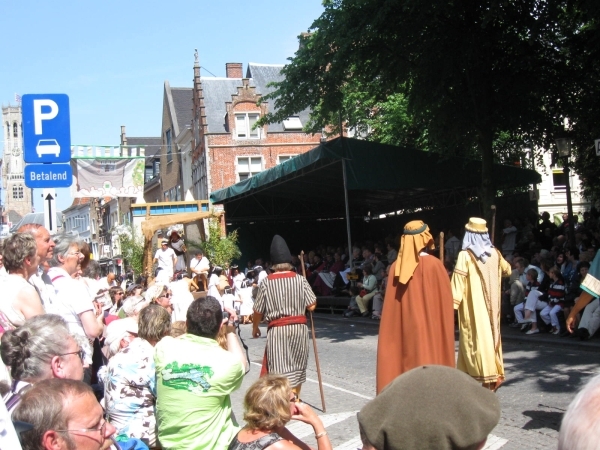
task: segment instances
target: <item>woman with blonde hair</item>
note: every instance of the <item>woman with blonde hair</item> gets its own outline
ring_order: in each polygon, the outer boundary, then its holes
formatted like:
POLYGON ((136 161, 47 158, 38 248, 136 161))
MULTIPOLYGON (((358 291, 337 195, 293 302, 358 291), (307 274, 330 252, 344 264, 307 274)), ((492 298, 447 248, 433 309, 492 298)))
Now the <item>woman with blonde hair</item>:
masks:
POLYGON ((291 419, 302 421, 312 426, 314 431, 318 450, 331 450, 332 447, 323 424, 321 420, 311 407, 300 401, 292 390, 289 381, 285 376, 270 374, 258 379, 247 391, 244 400, 244 419, 247 425, 236 435, 227 450, 293 450, 300 449, 307 450, 311 448, 292 434, 285 426, 291 419))

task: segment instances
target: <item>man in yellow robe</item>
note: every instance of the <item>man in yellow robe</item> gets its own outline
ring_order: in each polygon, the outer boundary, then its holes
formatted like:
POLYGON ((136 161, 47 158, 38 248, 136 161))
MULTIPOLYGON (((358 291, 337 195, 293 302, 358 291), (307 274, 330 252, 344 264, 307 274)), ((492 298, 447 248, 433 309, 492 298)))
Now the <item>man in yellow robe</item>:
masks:
POLYGON ((496 391, 504 379, 504 372, 500 330, 501 294, 501 276, 510 276, 511 266, 502 256, 501 252, 494 248, 490 240, 485 220, 477 218, 470 218, 469 223, 465 226, 466 232, 451 281, 454 308, 458 310, 459 320, 459 347, 457 368, 471 376, 485 387, 496 391))

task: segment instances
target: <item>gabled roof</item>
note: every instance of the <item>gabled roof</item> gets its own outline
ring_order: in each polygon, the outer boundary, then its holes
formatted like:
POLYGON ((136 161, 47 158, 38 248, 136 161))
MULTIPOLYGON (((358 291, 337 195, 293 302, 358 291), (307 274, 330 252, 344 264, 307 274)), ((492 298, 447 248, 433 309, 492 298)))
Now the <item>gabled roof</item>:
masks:
POLYGON ((227 132, 225 128, 226 102, 232 102, 232 94, 237 93, 237 87, 242 85, 242 79, 238 78, 202 77, 201 79, 203 96, 206 115, 206 122, 208 126, 208 133, 223 133, 227 132))
POLYGON ((173 104, 177 120, 178 129, 178 133, 185 129, 187 126, 191 126, 193 117, 193 92, 192 88, 185 88, 171 87, 171 93, 173 100, 173 104))
MULTIPOLYGON (((237 88, 242 86, 242 78, 201 77, 202 86, 206 116, 206 120, 208 127, 208 133, 226 133, 225 125, 226 107, 226 103, 232 101, 232 95, 237 94, 237 88)), ((272 87, 267 87, 269 83, 284 80, 281 71, 284 65, 267 64, 249 63, 246 72, 246 78, 249 78, 249 85, 256 88, 256 93, 264 96, 274 90, 272 87)), ((269 132, 280 132, 285 131, 282 123, 269 124, 269 132)), ((305 110, 298 114, 303 126, 306 124, 309 118, 309 110, 305 110)), ((272 100, 269 104, 269 111, 274 113, 272 100)), ((182 129, 181 121, 178 126, 182 129)))
MULTIPOLYGON (((285 65, 265 64, 253 63, 251 61, 248 65, 246 76, 251 79, 256 87, 256 92, 264 96, 274 91, 274 88, 268 86, 269 83, 283 81, 285 77, 280 73, 284 66, 285 65)), ((282 123, 269 124, 268 132, 280 132, 285 131, 282 123)), ((308 122, 310 111, 307 109, 298 114, 303 127, 308 122)), ((269 101, 269 112, 276 112, 277 110, 274 106, 274 101, 269 101)))
MULTIPOLYGON (((344 218, 345 214, 343 165, 345 161, 350 216, 354 217, 377 216, 403 210, 428 209, 453 206, 460 203, 467 203, 476 197, 481 184, 481 161, 443 155, 348 138, 336 138, 263 172, 227 188, 213 192, 210 197, 212 203, 224 203, 228 221, 235 222, 261 220, 268 221, 306 218, 319 219, 344 218)), ((494 164, 493 181, 498 190, 538 183, 542 180, 538 172, 498 164, 494 164)))

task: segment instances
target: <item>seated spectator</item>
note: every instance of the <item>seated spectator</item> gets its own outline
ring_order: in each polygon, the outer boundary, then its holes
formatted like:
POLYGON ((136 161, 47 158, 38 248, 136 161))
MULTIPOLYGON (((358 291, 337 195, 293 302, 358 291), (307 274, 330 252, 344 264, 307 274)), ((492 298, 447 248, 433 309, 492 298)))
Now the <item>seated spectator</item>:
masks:
POLYGON ((37 254, 37 245, 35 239, 28 233, 16 233, 4 241, 3 257, 4 265, 9 274, 0 279, 0 290, 2 294, 0 301, 0 311, 8 320, 9 329, 13 329, 23 324, 27 319, 45 313, 43 306, 37 291, 28 281, 31 276, 37 273, 39 261, 37 254))
POLYGON ((380 320, 382 312, 384 296, 386 291, 389 274, 389 272, 391 265, 388 265, 385 271, 385 275, 382 281, 380 288, 373 298, 373 309, 371 319, 376 320, 380 320))
MULTIPOLYGON (((130 317, 134 318, 138 316, 142 309, 150 304, 150 300, 148 300, 148 295, 144 296, 132 296, 126 299, 123 303, 123 305, 118 315, 121 318, 130 317)), ((150 292, 152 290, 153 286, 152 285, 149 289, 150 292)), ((154 286, 160 286, 161 290, 163 286, 157 285, 154 286)))
POLYGON ((350 289, 350 299, 349 304, 346 310, 343 314, 344 317, 348 318, 361 315, 360 310, 356 301, 359 293, 359 288, 353 285, 350 289))
POLYGON ((160 443, 166 448, 175 450, 200 449, 225 449, 239 430, 232 419, 230 394, 240 387, 244 375, 248 368, 247 361, 235 332, 234 321, 238 319, 233 310, 229 310, 230 317, 224 321, 221 306, 217 299, 210 297, 196 299, 190 306, 187 313, 187 333, 177 338, 165 337, 156 345, 154 358, 156 366, 157 386, 157 396, 156 411, 160 443), (227 350, 222 349, 215 340, 221 326, 226 326, 227 350))
POLYGON ((599 418, 598 414, 599 412, 598 405, 600 402, 600 376, 595 376, 579 392, 570 404, 562 419, 558 440, 558 450, 592 450, 598 448, 598 443, 600 440, 600 434, 597 425, 599 418))
POLYGON ((540 285, 537 281, 537 271, 533 269, 529 269, 526 274, 526 279, 527 281, 524 292, 524 296, 522 297, 521 302, 517 304, 514 308, 514 312, 516 320, 517 327, 522 327, 524 323, 528 323, 531 316, 531 314, 525 314, 525 303, 528 297, 532 291, 538 291, 540 285), (527 321, 523 320, 527 317, 527 321))
POLYGON ((64 319, 57 315, 48 314, 37 316, 27 320, 24 324, 17 329, 5 332, 2 336, 0 350, 2 359, 9 370, 13 381, 9 391, 3 398, 9 411, 13 410, 19 401, 20 397, 30 386, 42 380, 52 378, 62 378, 78 380, 83 380, 83 356, 81 348, 75 337, 71 334, 64 319))
POLYGON ((39 382, 23 395, 21 402, 13 414, 13 419, 31 424, 33 429, 22 433, 22 444, 23 450, 41 450, 74 449, 99 450, 103 448, 108 448, 109 438, 114 434, 115 428, 103 418, 103 411, 91 388, 83 382, 79 381, 60 379, 52 379, 39 382))
POLYGON ((371 300, 378 291, 377 286, 377 281, 372 272, 372 268, 371 264, 365 264, 363 267, 363 278, 362 282, 357 283, 358 288, 361 290, 356 298, 356 302, 363 317, 367 317, 371 314, 369 310, 369 300, 371 300))
POLYGON ((388 251, 387 254, 387 263, 390 264, 395 261, 398 255, 398 252, 395 247, 391 240, 387 242, 386 246, 388 251))
POLYGON ((383 278, 385 274, 386 266, 382 260, 382 254, 377 252, 373 254, 373 259, 372 272, 376 279, 379 284, 383 278))
POLYGON ((317 295, 323 296, 327 296, 331 295, 335 285, 336 276, 345 269, 345 266, 341 259, 341 254, 337 252, 333 254, 331 263, 327 271, 321 271, 313 284, 313 289, 317 295))
POLYGON ((540 314, 542 319, 547 326, 551 324, 552 328, 550 331, 553 334, 560 334, 561 329, 557 313, 563 310, 565 297, 565 285, 560 270, 556 268, 551 268, 549 272, 550 278, 552 281, 547 292, 547 296, 549 305, 542 310, 540 314))
MULTIPOLYGON (((156 377, 154 359, 154 346, 164 337, 171 333, 171 317, 165 309, 157 305, 150 305, 140 311, 137 329, 137 335, 118 351, 108 363, 104 382, 105 392, 105 403, 109 421, 116 429, 117 436, 140 439, 152 448, 157 445, 156 420, 154 410, 154 406, 156 399, 156 377)), ((117 323, 133 320, 128 318, 111 323, 110 327, 117 323)))
POLYGON ((112 321, 104 330, 104 344, 103 351, 107 360, 109 360, 123 349, 127 348, 129 344, 138 334, 138 326, 137 321, 130 317, 125 318, 112 321))
POLYGON ((244 418, 246 425, 234 438, 228 448, 230 450, 239 450, 262 449, 268 450, 283 449, 303 449, 310 448, 290 432, 285 426, 291 419, 299 420, 312 426, 317 443, 318 450, 330 450, 332 447, 322 422, 310 406, 298 400, 296 395, 292 390, 286 377, 273 374, 269 374, 258 379, 248 390, 244 399, 244 418))
POLYGON ((364 450, 411 449, 434 450, 467 449, 482 449, 488 436, 500 419, 500 404, 497 396, 485 389, 468 375, 453 368, 442 366, 428 365, 415 368, 399 376, 374 399, 368 402, 360 411, 358 415, 359 427, 364 450))

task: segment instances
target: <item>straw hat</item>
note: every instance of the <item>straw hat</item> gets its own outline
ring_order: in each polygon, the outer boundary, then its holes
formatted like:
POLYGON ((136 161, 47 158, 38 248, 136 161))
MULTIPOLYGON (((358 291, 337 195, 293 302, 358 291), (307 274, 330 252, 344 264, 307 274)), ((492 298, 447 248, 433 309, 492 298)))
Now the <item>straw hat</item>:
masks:
POLYGON ((470 232, 482 234, 488 232, 488 229, 486 225, 486 221, 484 219, 473 217, 472 216, 469 220, 468 224, 465 225, 465 229, 470 232))

